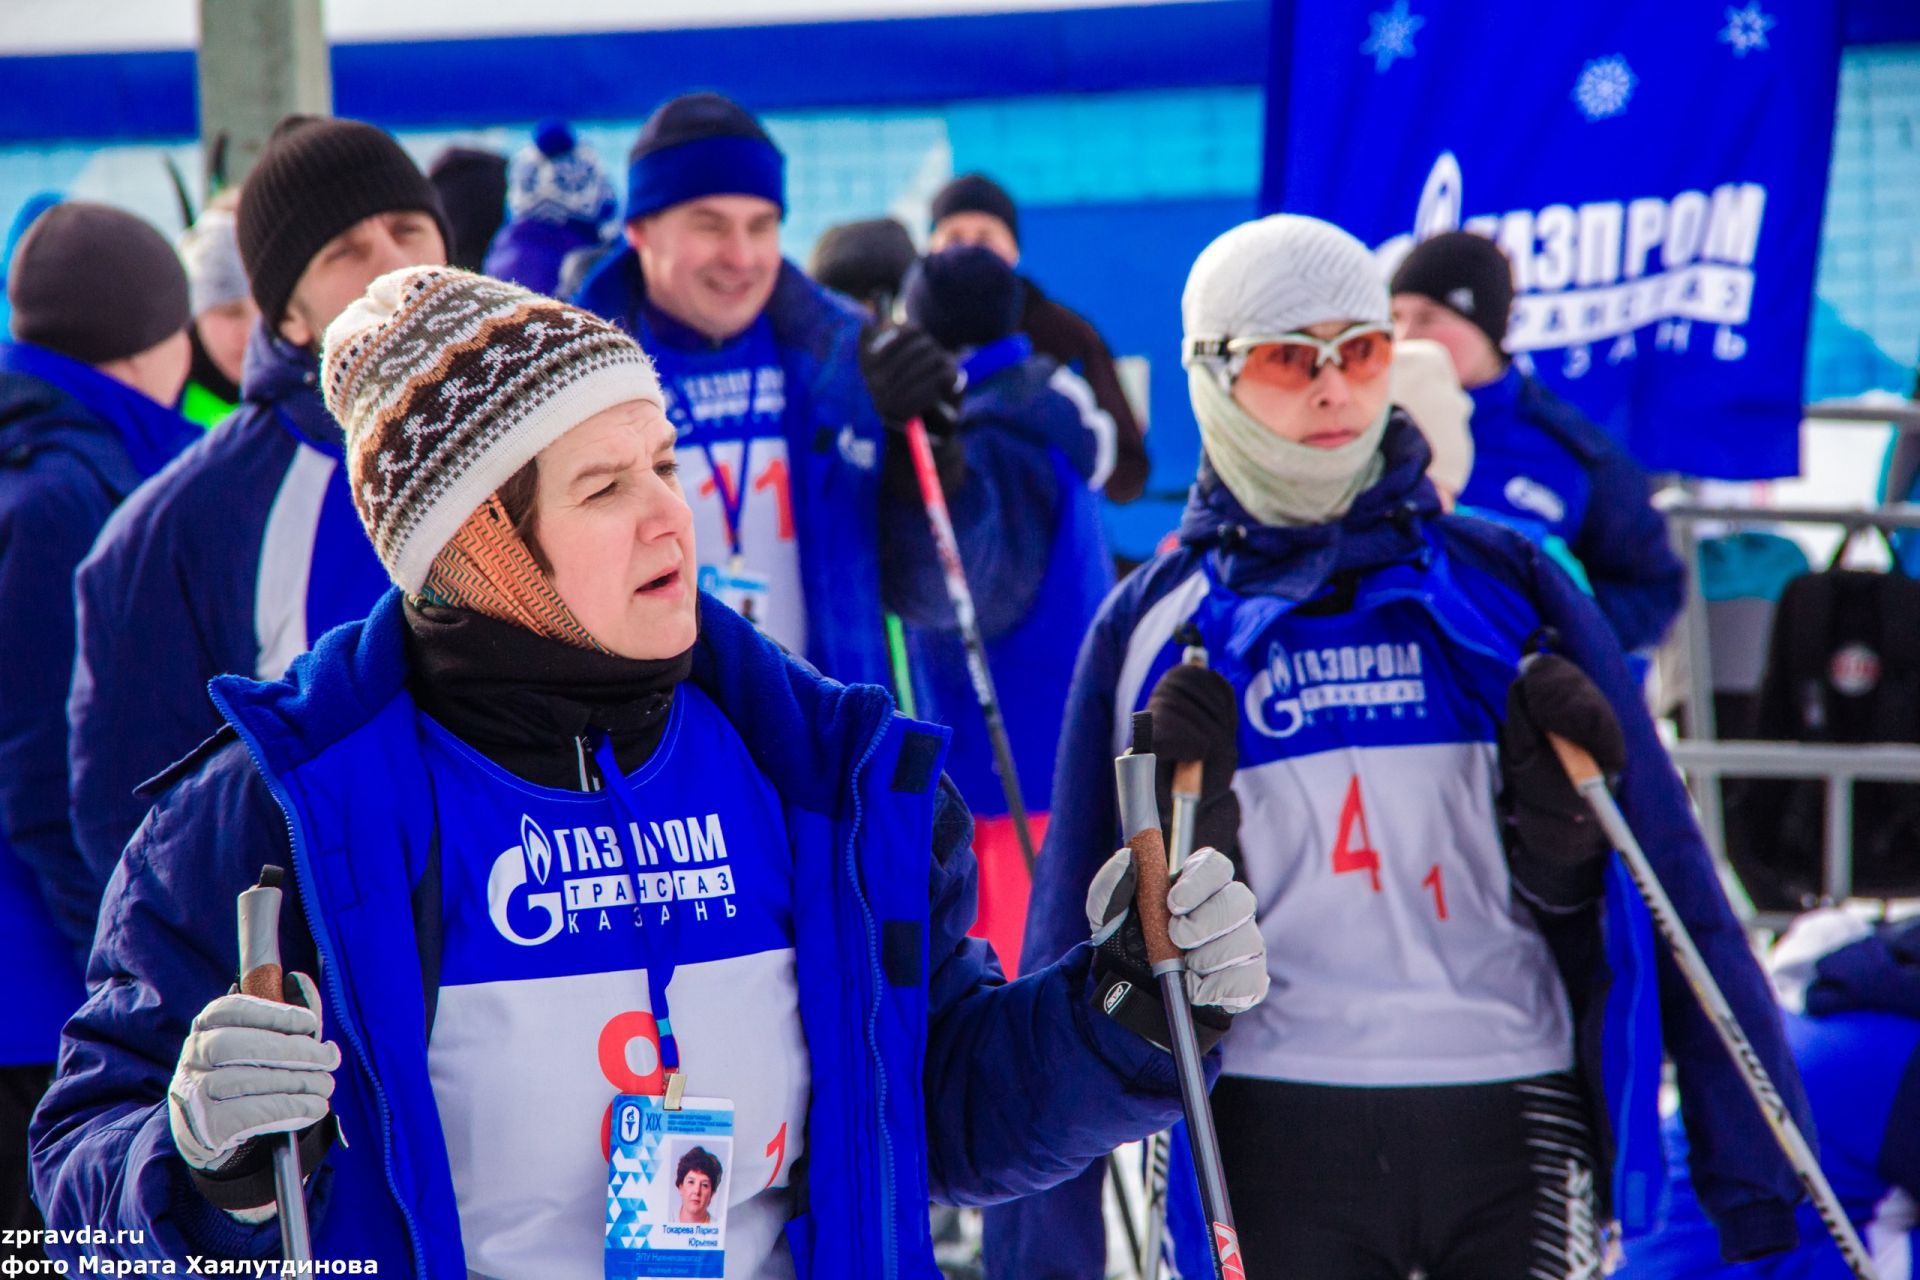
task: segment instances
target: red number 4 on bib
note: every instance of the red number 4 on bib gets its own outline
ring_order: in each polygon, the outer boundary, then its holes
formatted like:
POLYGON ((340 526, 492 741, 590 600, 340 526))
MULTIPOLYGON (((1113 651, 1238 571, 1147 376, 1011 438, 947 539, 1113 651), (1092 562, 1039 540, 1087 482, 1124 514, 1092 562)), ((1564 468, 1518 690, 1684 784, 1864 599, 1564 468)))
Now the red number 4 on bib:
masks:
POLYGON ((1369 874, 1373 891, 1378 894, 1381 890, 1379 854, 1371 845, 1358 779, 1356 774, 1350 782, 1342 808, 1335 845, 1332 854, 1332 870, 1335 875, 1363 871, 1369 874))

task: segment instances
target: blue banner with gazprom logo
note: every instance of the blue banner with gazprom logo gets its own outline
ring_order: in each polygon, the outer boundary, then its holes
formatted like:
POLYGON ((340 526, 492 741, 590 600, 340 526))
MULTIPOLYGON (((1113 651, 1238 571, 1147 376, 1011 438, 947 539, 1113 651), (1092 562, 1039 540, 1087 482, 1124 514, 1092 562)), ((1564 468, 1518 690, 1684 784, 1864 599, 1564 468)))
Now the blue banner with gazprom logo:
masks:
POLYGON ((1651 469, 1736 479, 1795 474, 1806 343, 1837 92, 1842 7, 1825 0, 1618 0, 1605 4, 1539 4, 1514 0, 1276 0, 1263 208, 1322 216, 1378 247, 1389 272, 1417 239, 1459 227, 1495 238, 1513 262, 1517 295, 1507 346, 1515 358, 1608 429, 1651 469))

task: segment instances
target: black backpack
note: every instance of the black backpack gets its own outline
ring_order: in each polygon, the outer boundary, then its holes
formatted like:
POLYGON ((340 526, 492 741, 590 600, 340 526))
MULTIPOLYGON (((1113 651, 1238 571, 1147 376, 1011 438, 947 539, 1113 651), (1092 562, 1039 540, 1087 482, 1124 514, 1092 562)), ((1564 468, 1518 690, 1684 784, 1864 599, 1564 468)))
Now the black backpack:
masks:
MULTIPOLYGON (((1920 581, 1900 574, 1833 569, 1799 576, 1787 585, 1776 610, 1766 664, 1756 699, 1751 738, 1828 743, 1920 743, 1920 581)), ((1800 910, 1818 900, 1823 886, 1825 784, 1821 780, 1729 779, 1725 827, 1730 860, 1758 907, 1774 910, 1800 910)), ((1865 782, 1854 784, 1853 890, 1861 897, 1920 896, 1920 784, 1865 782)))

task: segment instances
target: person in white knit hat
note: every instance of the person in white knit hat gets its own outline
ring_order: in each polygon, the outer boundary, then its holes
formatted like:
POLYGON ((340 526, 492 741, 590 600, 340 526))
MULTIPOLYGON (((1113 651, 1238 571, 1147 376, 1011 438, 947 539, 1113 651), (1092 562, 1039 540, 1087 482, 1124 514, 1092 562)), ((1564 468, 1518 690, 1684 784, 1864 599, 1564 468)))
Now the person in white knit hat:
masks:
POLYGON ((251 295, 248 277, 238 248, 236 224, 237 190, 219 196, 178 238, 177 249, 188 278, 193 322, 189 329, 194 359, 180 406, 181 415, 209 429, 227 415, 240 400, 244 353, 259 310, 251 295))
MULTIPOLYGON (((1802 1103, 1767 993, 1613 634, 1592 603, 1521 533, 1487 521, 1444 514, 1428 472, 1432 450, 1395 398, 1388 290, 1372 252, 1344 230, 1311 218, 1279 214, 1229 229, 1198 255, 1182 297, 1185 360, 1204 453, 1175 547, 1139 569, 1108 597, 1081 652, 1066 712, 1045 855, 1038 861, 1024 954, 1032 964, 1058 957, 1084 928, 1080 904, 1101 897, 1118 825, 1111 760, 1128 745, 1131 713, 1150 709, 1163 778, 1175 760, 1204 763, 1195 842, 1230 852, 1255 895, 1270 967, 1271 995, 1226 1031, 1213 1106, 1249 1280, 1567 1280, 1600 1275, 1604 1224, 1650 1229, 1662 1161, 1647 1099, 1659 1093, 1664 1030, 1694 1146, 1696 1180, 1731 1252, 1762 1253, 1791 1241, 1796 1186, 1698 1009, 1657 976, 1645 914, 1544 737, 1552 732, 1585 747, 1617 781, 1622 807, 1785 1096, 1802 1103)), ((1100 1277, 1097 1182, 1083 1181, 1049 1199, 989 1216, 992 1276, 1100 1277)), ((1203 1254, 1181 1253, 1183 1274, 1210 1274, 1203 1254)))
MULTIPOLYGON (((318 1258, 426 1275, 538 1280, 701 1273, 736 1280, 933 1274, 928 1198, 970 1203, 1043 1187, 1178 1117, 1178 1089, 1167 1054, 1092 1004, 1091 947, 1009 985, 971 926, 976 885, 967 811, 941 773, 945 732, 898 716, 884 690, 830 683, 697 586, 693 527, 652 362, 627 334, 588 313, 500 281, 447 268, 415 268, 382 276, 325 331, 326 404, 343 424, 354 504, 395 587, 365 620, 334 629, 277 684, 225 676, 212 689, 228 727, 171 774, 106 898, 91 1001, 68 1026, 62 1071, 35 1129, 36 1187, 52 1227, 137 1227, 104 1249, 119 1259, 271 1259, 279 1248, 270 1136, 299 1133, 318 1258), (281 948, 292 1006, 234 993, 233 903, 266 863, 291 868, 281 948), (678 1213, 674 1159, 695 1142, 712 1159, 714 1201, 689 1222, 678 1213)), ((1216 858, 1173 882, 1174 933, 1238 962, 1196 965, 1192 993, 1223 1020, 1258 999, 1266 967, 1249 895, 1216 858)), ((1125 937, 1134 915, 1115 906, 1102 936, 1125 937)))

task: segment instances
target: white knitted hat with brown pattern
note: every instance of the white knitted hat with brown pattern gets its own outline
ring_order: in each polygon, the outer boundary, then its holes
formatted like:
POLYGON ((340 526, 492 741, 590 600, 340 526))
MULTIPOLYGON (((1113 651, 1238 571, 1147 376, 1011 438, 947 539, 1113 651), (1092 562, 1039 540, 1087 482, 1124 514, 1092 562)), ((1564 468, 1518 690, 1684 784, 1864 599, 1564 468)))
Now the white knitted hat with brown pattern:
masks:
POLYGON ((419 591, 436 556, 473 511, 529 461, 565 433, 601 411, 635 400, 665 403, 652 362, 629 335, 587 312, 505 282, 447 267, 412 267, 381 276, 327 328, 323 343, 323 383, 326 405, 345 430, 347 467, 353 500, 383 563, 396 583, 412 594, 419 591))

